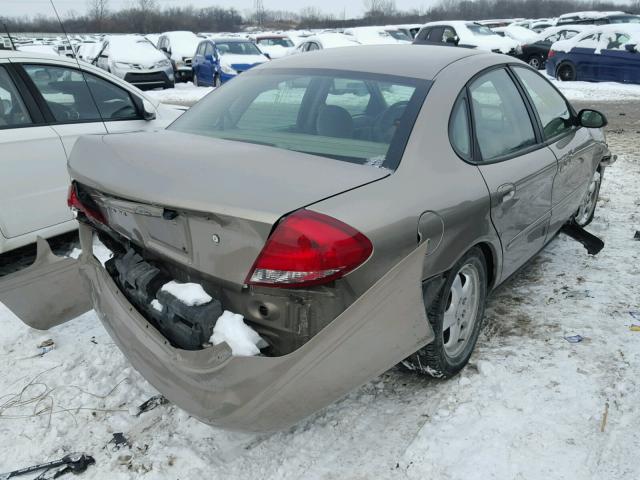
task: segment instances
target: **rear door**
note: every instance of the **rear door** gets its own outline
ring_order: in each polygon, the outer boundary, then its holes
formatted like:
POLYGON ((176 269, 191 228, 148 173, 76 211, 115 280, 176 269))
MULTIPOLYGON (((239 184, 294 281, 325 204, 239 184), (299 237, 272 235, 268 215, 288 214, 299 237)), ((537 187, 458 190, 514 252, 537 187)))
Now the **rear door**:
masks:
POLYGON ((491 212, 492 220, 501 240, 504 260, 502 278, 508 277, 544 246, 551 215, 551 204, 553 181, 557 171, 557 161, 552 152, 542 144, 539 131, 523 94, 506 68, 497 68, 482 74, 468 86, 467 93, 471 109, 474 134, 474 158, 490 192, 491 212))
POLYGON ((59 137, 52 128, 44 124, 44 119, 33 98, 11 64, 6 60, 0 60, 0 231, 5 238, 14 238, 71 220, 72 216, 65 202, 69 181, 66 169, 67 158, 59 137))
POLYGON ((519 80, 530 99, 541 127, 543 138, 558 161, 558 173, 553 184, 552 207, 552 217, 550 227, 550 234, 554 234, 577 210, 600 160, 596 155, 597 146, 588 129, 577 127, 572 108, 561 94, 542 76, 526 68, 520 67, 512 67, 513 72, 519 80))

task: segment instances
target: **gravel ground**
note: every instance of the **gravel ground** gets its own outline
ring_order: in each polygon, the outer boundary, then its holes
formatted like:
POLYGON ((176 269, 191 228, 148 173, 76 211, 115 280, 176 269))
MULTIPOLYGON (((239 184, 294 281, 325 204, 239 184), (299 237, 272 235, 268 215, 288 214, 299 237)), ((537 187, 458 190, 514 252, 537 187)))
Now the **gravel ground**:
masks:
POLYGON ((640 399, 640 333, 629 330, 632 323, 640 324, 640 242, 632 240, 635 230, 640 230, 640 103, 608 103, 594 105, 609 115, 608 135, 612 151, 621 157, 606 173, 595 220, 589 230, 605 239, 606 247, 597 257, 590 257, 578 243, 559 235, 531 264, 493 294, 489 301, 483 334, 469 367, 451 381, 429 380, 393 369, 288 431, 269 435, 240 434, 207 427, 169 404, 137 417, 130 414, 135 407, 157 392, 133 370, 112 342, 92 312, 46 333, 29 329, 0 304, 0 472, 78 451, 92 453, 98 461, 85 478, 100 479, 166 478, 257 479, 368 479, 377 478, 492 479, 640 479, 636 452, 640 441, 640 419, 636 412, 640 399), (132 445, 116 451, 109 442, 114 432, 123 432, 132 445), (54 350, 40 357, 36 345, 49 338, 55 342, 54 350), (578 334, 586 339, 571 345, 563 337, 578 334))

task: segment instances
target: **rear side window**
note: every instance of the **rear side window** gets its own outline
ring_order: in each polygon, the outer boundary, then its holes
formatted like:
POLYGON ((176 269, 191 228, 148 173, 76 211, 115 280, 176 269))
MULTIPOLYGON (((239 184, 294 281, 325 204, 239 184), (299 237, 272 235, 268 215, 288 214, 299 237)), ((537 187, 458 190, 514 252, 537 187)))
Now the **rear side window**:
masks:
POLYGON ((32 122, 29 114, 17 90, 8 73, 4 67, 0 66, 0 129, 30 125, 32 122))
POLYGON ((546 140, 562 134, 572 129, 573 125, 572 115, 568 105, 562 96, 543 78, 535 72, 525 68, 515 67, 514 71, 523 84, 535 107, 543 127, 543 134, 546 140))
POLYGON ((473 82, 469 87, 474 126, 478 143, 483 161, 490 161, 514 154, 518 151, 536 144, 534 129, 525 104, 516 86, 503 68, 486 73, 473 82))
POLYGON ((84 122, 135 119, 139 117, 136 107, 127 91, 107 81, 87 73, 82 73, 76 69, 46 65, 24 65, 25 70, 36 86, 50 109, 56 121, 61 123, 84 122))
POLYGON ((457 154, 466 160, 471 159, 471 145, 467 102, 465 97, 461 96, 457 101, 452 112, 450 123, 450 140, 453 147, 457 154))

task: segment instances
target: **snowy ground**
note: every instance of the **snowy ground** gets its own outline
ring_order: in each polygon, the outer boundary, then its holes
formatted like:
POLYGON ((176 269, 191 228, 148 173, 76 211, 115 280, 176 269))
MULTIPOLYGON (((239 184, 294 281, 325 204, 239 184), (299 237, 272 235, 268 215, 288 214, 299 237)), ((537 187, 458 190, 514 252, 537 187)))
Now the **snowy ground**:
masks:
MULTIPOLYGON (((611 82, 596 83, 584 82, 562 82, 555 80, 551 80, 564 94, 571 101, 592 101, 596 98, 598 102, 617 102, 638 100, 640 96, 640 85, 626 84, 611 82)), ((184 106, 191 106, 214 89, 209 87, 196 87, 191 83, 179 83, 174 89, 155 90, 146 93, 163 103, 184 106)))
POLYGON ((136 407, 157 392, 134 371, 112 342, 92 312, 46 333, 27 328, 0 303, 0 472, 82 450, 95 456, 97 463, 84 477, 92 479, 197 479, 367 479, 390 478, 470 480, 639 479, 640 473, 637 451, 640 444, 640 377, 640 334, 629 327, 640 322, 640 242, 632 240, 640 224, 640 142, 637 134, 640 105, 625 103, 606 110, 612 122, 609 137, 612 150, 621 157, 606 173, 596 218, 590 230, 605 239, 606 247, 597 257, 590 257, 578 243, 560 236, 525 270, 494 294, 489 303, 484 331, 470 366, 450 382, 425 379, 393 369, 287 432, 259 436, 224 431, 203 425, 169 404, 137 417, 132 415, 136 407), (114 432, 123 432, 132 445, 115 451, 110 441, 114 432), (53 339, 56 348, 40 357, 36 347, 45 339, 53 339), (586 340, 571 345, 562 337, 579 334, 586 340))

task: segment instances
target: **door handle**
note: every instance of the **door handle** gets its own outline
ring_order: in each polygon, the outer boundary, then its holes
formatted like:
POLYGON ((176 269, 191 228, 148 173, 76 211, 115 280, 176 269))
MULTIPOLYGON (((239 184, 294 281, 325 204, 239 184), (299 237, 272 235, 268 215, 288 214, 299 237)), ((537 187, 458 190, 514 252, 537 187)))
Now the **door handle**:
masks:
POLYGON ((497 192, 497 197, 498 203, 503 203, 507 201, 512 200, 515 196, 516 190, 516 186, 513 184, 505 184, 498 187, 497 192))

